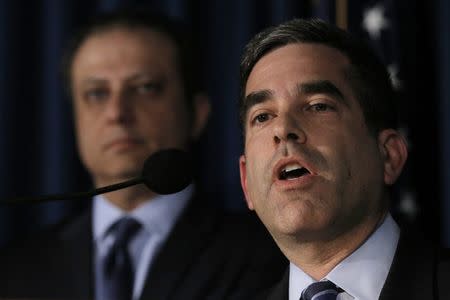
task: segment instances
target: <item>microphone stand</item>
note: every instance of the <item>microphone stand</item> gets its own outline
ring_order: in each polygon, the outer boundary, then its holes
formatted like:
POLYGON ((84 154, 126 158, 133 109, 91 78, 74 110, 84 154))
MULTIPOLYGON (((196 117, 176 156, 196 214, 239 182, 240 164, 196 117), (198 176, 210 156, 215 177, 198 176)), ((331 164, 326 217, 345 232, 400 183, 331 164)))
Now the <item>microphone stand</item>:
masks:
POLYGON ((61 200, 61 199, 68 200, 73 200, 83 198, 87 198, 92 197, 96 195, 114 191, 145 182, 143 177, 139 177, 127 181, 87 191, 68 194, 63 194, 49 195, 33 197, 21 197, 10 199, 0 201, 0 204, 8 204, 31 203, 38 203, 50 201, 61 200))

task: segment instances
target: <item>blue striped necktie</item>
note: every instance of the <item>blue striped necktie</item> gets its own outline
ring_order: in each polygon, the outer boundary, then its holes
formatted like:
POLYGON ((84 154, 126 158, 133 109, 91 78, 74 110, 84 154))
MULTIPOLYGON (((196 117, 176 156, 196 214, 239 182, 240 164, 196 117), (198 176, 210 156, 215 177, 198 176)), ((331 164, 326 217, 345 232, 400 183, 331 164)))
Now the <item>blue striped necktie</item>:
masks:
POLYGON ((304 291, 303 290, 300 300, 336 300, 338 294, 343 292, 343 290, 330 281, 321 281, 310 284, 304 291))
POLYGON ((134 278, 134 273, 128 248, 129 242, 137 232, 141 226, 140 222, 128 217, 126 217, 121 219, 113 225, 111 229, 115 234, 115 240, 110 250, 104 259, 102 267, 103 274, 101 286, 102 290, 100 294, 101 295, 99 300, 129 300, 132 298, 132 294, 134 278))

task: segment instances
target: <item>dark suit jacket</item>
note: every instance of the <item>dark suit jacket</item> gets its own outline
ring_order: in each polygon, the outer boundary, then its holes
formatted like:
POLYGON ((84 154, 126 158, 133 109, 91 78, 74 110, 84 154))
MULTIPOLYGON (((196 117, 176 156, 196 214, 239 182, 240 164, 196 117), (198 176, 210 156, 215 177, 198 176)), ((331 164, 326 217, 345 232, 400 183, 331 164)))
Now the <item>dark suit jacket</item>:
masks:
MULTIPOLYGON (((287 262, 255 215, 242 216, 222 214, 206 205, 201 199, 195 199, 189 205, 179 220, 155 259, 146 280, 141 299, 245 299, 257 290, 272 285, 280 279, 287 265, 287 262)), ((89 211, 74 221, 37 237, 32 240, 9 248, 0 255, 0 298, 52 299, 92 299, 94 294, 93 276, 91 215, 89 211)))
MULTIPOLYGON (((423 239, 415 236, 407 236, 402 233, 392 265, 379 299, 382 300, 396 300, 400 299, 415 300, 446 300, 450 299, 450 253, 448 249, 440 249, 432 246, 423 239)), ((259 299, 278 300, 288 300, 288 294, 289 272, 286 271, 282 280, 270 290, 268 296, 259 299)), ((361 270, 361 272, 370 272, 370 270, 361 270)))

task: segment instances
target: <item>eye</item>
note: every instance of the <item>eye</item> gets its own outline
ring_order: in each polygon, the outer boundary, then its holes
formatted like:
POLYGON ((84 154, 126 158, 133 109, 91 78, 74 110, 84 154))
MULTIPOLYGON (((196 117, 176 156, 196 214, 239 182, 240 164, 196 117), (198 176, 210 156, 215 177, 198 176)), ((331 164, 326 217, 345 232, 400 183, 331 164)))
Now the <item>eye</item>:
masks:
POLYGON ((84 93, 84 97, 87 101, 92 102, 97 102, 105 100, 108 98, 109 94, 108 90, 103 88, 96 88, 88 90, 84 93))
POLYGON ((263 123, 269 120, 270 119, 270 115, 267 113, 262 113, 257 115, 256 115, 252 121, 253 124, 263 123))
POLYGON ((310 105, 308 109, 313 111, 314 112, 320 112, 333 111, 335 110, 334 107, 326 103, 318 103, 310 105))
POLYGON ((135 91, 139 94, 157 93, 161 91, 162 87, 162 84, 158 82, 144 82, 146 83, 139 84, 135 86, 135 91))

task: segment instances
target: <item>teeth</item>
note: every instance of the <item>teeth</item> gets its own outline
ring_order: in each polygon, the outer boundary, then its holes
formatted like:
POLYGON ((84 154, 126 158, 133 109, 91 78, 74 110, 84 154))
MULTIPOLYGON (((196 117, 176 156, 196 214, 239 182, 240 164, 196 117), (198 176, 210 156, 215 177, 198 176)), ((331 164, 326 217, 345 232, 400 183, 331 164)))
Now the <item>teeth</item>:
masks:
POLYGON ((292 180, 300 177, 309 173, 309 171, 308 170, 297 163, 293 163, 286 165, 281 171, 279 175, 279 179, 284 180, 292 180))
POLYGON ((293 164, 290 164, 285 167, 285 169, 284 167, 282 171, 287 172, 294 171, 292 170, 300 169, 303 167, 296 163, 293 164))

